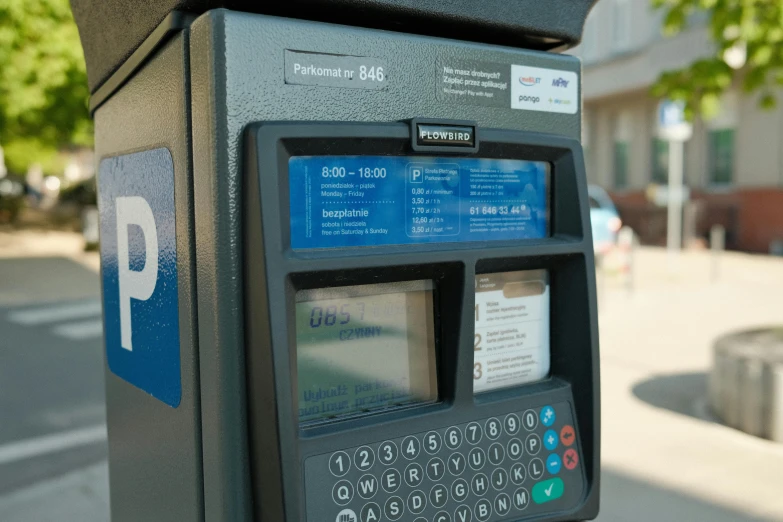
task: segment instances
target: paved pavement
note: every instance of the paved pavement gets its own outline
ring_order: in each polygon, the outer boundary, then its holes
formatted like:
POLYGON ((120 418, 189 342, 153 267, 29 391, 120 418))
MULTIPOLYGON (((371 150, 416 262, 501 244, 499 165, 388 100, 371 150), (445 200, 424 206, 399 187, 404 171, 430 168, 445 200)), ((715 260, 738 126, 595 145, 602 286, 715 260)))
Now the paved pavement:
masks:
MULTIPOLYGON (((67 233, 34 231, 13 234, 0 230, 0 397, 0 495, 3 499, 0 505, 6 506, 7 495, 16 494, 28 486, 104 461, 107 453, 105 417, 100 290, 96 271, 97 254, 84 254, 79 236, 67 233)), ((0 508, 0 520, 11 520, 0 508)), ((18 508, 21 498, 31 498, 23 495, 13 502, 18 508)), ((33 516, 19 520, 41 520, 33 516)))
MULTIPOLYGON (((681 257, 676 271, 671 271, 664 251, 643 248, 636 257, 635 291, 629 294, 619 275, 603 278, 600 317, 602 351, 603 453, 601 522, 651 521, 760 522, 783 521, 783 495, 779 494, 783 477, 783 447, 713 423, 705 403, 706 375, 710 365, 712 341, 719 335, 740 328, 779 323, 783 317, 779 296, 783 294, 783 259, 727 253, 720 264, 719 280, 713 281, 711 260, 707 253, 689 253, 681 257)), ((25 346, 11 345, 26 366, 14 372, 32 376, 29 383, 17 377, 16 386, 26 386, 32 401, 27 415, 19 404, 27 397, 20 393, 11 408, 22 422, 13 436, 5 425, 0 430, 0 518, 4 522, 63 520, 102 521, 108 519, 107 468, 99 455, 77 457, 87 447, 100 452, 101 443, 82 443, 100 437, 95 394, 103 367, 99 340, 91 339, 89 326, 61 328, 91 321, 98 289, 94 257, 84 256, 76 249, 54 267, 25 262, 43 280, 47 272, 66 273, 70 282, 50 292, 42 280, 25 284, 23 266, 12 284, 0 277, 0 331, 13 330, 13 338, 24 340, 25 346), (37 442, 25 448, 49 448, 49 453, 20 461, 36 469, 35 459, 69 456, 78 462, 49 474, 72 470, 60 476, 2 492, 3 450, 14 436, 29 442, 37 442), (46 392, 61 385, 64 377, 45 373, 47 361, 63 365, 70 356, 79 360, 90 386, 73 388, 70 401, 46 392), (32 410, 47 410, 47 400, 60 401, 61 425, 32 410), (45 438, 50 434, 61 443, 64 429, 76 448, 57 452, 45 438), (70 316, 52 320, 63 303, 69 303, 70 316), (69 340, 68 332, 81 332, 85 339, 69 340), (82 283, 79 268, 92 266, 82 283), (24 324, 38 317, 49 318, 35 325, 24 324), (58 349, 69 354, 58 359, 58 349), (85 467, 80 462, 96 462, 85 467)), ((6 273, 7 259, 0 259, 0 274, 6 273)), ((39 252, 35 256, 51 257, 52 253, 39 252)), ((0 233, 0 258, 3 238, 0 233)))

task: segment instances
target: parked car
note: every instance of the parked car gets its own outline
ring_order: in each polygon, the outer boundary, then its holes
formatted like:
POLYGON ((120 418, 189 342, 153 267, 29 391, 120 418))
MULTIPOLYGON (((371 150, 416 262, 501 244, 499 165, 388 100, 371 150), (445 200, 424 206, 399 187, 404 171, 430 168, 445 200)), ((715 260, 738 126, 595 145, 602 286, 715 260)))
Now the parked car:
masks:
POLYGON ((0 223, 14 223, 24 205, 25 191, 25 187, 22 182, 11 177, 11 176, 0 178, 0 223))
POLYGON ((85 241, 85 248, 89 250, 97 248, 98 244, 98 216, 96 183, 94 178, 91 178, 61 191, 56 205, 50 212, 50 217, 54 223, 62 224, 81 232, 85 241))
POLYGON ((588 190, 591 224, 594 247, 594 250, 597 255, 604 254, 613 248, 617 241, 617 234, 622 226, 622 222, 617 211, 615 206, 610 197, 604 189, 596 185, 589 185, 588 190))

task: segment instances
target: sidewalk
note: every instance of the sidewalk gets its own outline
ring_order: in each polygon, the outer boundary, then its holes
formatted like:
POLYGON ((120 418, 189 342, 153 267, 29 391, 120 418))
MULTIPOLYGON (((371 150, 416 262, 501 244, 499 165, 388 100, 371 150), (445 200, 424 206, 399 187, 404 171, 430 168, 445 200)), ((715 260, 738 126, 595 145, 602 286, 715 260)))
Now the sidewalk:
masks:
POLYGON ((599 313, 601 338, 603 489, 602 521, 732 521, 783 520, 783 497, 780 493, 783 480, 783 446, 762 440, 712 422, 706 403, 707 374, 712 363, 712 341, 727 332, 762 325, 783 323, 783 259, 726 252, 721 261, 719 279, 711 281, 709 252, 691 252, 680 256, 677 270, 670 273, 665 250, 641 248, 637 255, 635 292, 629 294, 618 280, 606 280, 599 313))
POLYGON ((109 520, 108 462, 102 463, 14 492, 0 498, 0 520, 7 522, 104 522, 109 520))
MULTIPOLYGON (((722 260, 720 279, 711 282, 709 253, 683 253, 677 272, 669 273, 665 250, 640 248, 637 257, 636 290, 630 295, 618 279, 605 279, 600 312, 602 392, 602 491, 601 522, 758 522, 783 521, 783 446, 749 436, 712 421, 705 403, 707 373, 710 369, 712 341, 727 331, 783 322, 783 259, 727 253, 722 260)), ((108 519, 107 467, 105 463, 0 498, 0 518, 3 522, 56 521, 102 522, 108 519)))

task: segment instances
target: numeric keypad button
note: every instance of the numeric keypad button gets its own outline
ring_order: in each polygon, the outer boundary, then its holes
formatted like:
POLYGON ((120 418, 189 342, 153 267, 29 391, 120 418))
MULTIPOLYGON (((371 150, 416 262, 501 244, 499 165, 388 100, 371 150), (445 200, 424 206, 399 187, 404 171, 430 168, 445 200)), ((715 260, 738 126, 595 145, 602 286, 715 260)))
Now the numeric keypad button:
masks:
POLYGON ((401 517, 404 512, 404 504, 401 498, 397 496, 391 496, 386 502, 384 506, 384 514, 386 518, 392 521, 396 521, 401 517))
POLYGON ((432 431, 426 434, 424 438, 424 448, 426 452, 432 455, 436 453, 441 449, 442 445, 442 441, 439 433, 432 431))
POLYGON ((354 454, 354 465, 361 471, 366 471, 370 469, 374 464, 375 456, 371 448, 367 446, 360 446, 354 454))
POLYGON ((407 502, 408 509, 411 513, 415 514, 419 514, 425 509, 427 501, 426 495, 420 490, 416 490, 411 493, 408 497, 407 502))
POLYGON ((373 502, 367 504, 361 509, 360 514, 360 522, 378 522, 381 518, 381 511, 379 505, 373 502))
POLYGON ((518 433, 520 425, 519 423, 519 419, 516 414, 512 413, 506 416, 504 420, 504 427, 507 434, 512 436, 518 433))
POLYGON ((514 493, 512 499, 515 507, 519 510, 524 510, 529 505, 530 501, 530 497, 528 491, 524 488, 518 488, 514 493))
POLYGON ((497 491, 501 491, 507 486, 509 478, 508 477, 508 473, 502 468, 497 468, 491 473, 490 480, 492 485, 497 491))
POLYGON ((399 471, 394 468, 390 468, 383 473, 381 477, 381 485, 384 490, 388 493, 392 493, 396 491, 400 486, 402 479, 399 471))
POLYGON ((356 489, 360 497, 366 500, 370 499, 376 494, 379 487, 377 478, 373 475, 369 474, 364 474, 357 482, 356 489))
POLYGON ((411 436, 407 436, 403 441, 401 446, 402 450, 402 454, 407 460, 412 460, 418 457, 420 453, 420 443, 417 437, 411 436))
POLYGON ((543 475, 544 469, 544 465, 540 458, 535 458, 530 461, 528 465, 528 470, 530 477, 534 480, 539 480, 543 475))
POLYGON ((439 481, 444 475, 446 470, 444 462, 440 458, 436 457, 430 460, 427 465, 427 476, 433 481, 439 481))
POLYGON ((484 452, 480 447, 476 447, 471 450, 468 456, 468 462, 470 466, 473 470, 477 471, 483 468, 485 464, 486 460, 486 456, 484 452))
POLYGON ((475 506, 475 514, 476 520, 480 522, 484 522, 488 520, 492 513, 492 504, 486 499, 480 499, 475 506))
POLYGON ((430 503, 436 508, 442 508, 446 503, 448 499, 448 488, 442 484, 436 484, 431 490, 429 496, 430 503))
POLYGON ((423 481, 424 477, 424 472, 421 466, 417 463, 412 463, 408 465, 405 471, 405 482, 411 487, 417 487, 423 481))
POLYGON ((476 473, 471 480, 471 489, 475 495, 479 496, 483 496, 487 492, 489 485, 489 480, 485 474, 481 473, 476 473))
POLYGON ((448 457, 447 462, 447 466, 450 472, 453 476, 457 476, 461 475, 464 471, 467 464, 466 459, 464 455, 460 453, 455 453, 448 457))
POLYGON ((496 496, 494 503, 494 509, 497 514, 502 517, 508 514, 511 508, 511 500, 506 493, 501 493, 496 496))
POLYGON ((513 438, 508 441, 507 447, 507 453, 510 458, 515 460, 520 458, 523 453, 523 448, 522 443, 518 438, 513 438))
POLYGON ((470 422, 465 428, 465 437, 468 442, 473 445, 478 444, 483 436, 482 429, 479 423, 475 422, 470 422))
POLYGON ((387 441, 382 443, 379 447, 378 452, 378 458, 383 464, 388 466, 394 463, 397 459, 398 453, 398 449, 395 443, 391 441, 387 441))
POLYGON ((329 469, 332 474, 337 477, 343 477, 350 469, 351 463, 350 458, 346 452, 342 451, 338 451, 331 455, 329 461, 329 469))
POLYGON ((488 458, 491 464, 496 466, 502 463, 505 457, 505 452, 504 448, 502 444, 496 442, 491 445, 488 450, 488 458))
POLYGON ((346 480, 340 480, 333 486, 332 497, 334 502, 338 505, 343 506, 349 503, 353 497, 354 490, 352 484, 346 480))
POLYGON ((456 427, 449 427, 445 432, 445 443, 448 448, 452 450, 456 450, 461 444, 462 440, 462 432, 456 427))
POLYGON ((541 445, 541 440, 537 434, 529 434, 525 441, 525 449, 529 455, 536 455, 539 453, 541 445))
POLYGON ((523 464, 518 462, 513 465, 510 469, 510 480, 516 485, 521 485, 525 481, 526 477, 526 470, 523 464))
POLYGON ((469 487, 467 481, 461 478, 458 478, 452 483, 451 488, 451 495, 454 500, 458 502, 463 502, 467 497, 469 493, 469 487))
POLYGON ((472 513, 470 509, 467 505, 461 505, 456 508, 454 515, 455 522, 472 522, 472 513))
POLYGON ((539 420, 537 414, 534 410, 530 409, 525 411, 522 415, 522 423, 526 430, 531 431, 535 430, 538 425, 539 420))
POLYGON ((501 424, 499 420, 495 418, 491 418, 486 421, 485 426, 485 433, 488 438, 492 440, 496 440, 501 434, 502 429, 501 424))

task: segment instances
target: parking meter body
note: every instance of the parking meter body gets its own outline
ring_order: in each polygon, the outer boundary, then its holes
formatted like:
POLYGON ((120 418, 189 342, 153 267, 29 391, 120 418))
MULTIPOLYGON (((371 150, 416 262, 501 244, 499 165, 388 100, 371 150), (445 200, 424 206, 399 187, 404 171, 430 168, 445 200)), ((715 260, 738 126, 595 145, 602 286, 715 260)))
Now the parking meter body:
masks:
POLYGON ((93 96, 100 212, 112 520, 307 521, 586 520, 597 515, 599 486, 599 375, 593 251, 580 134, 580 63, 572 56, 482 42, 334 23, 213 8, 199 14, 170 13, 120 68, 97 81, 93 96))

